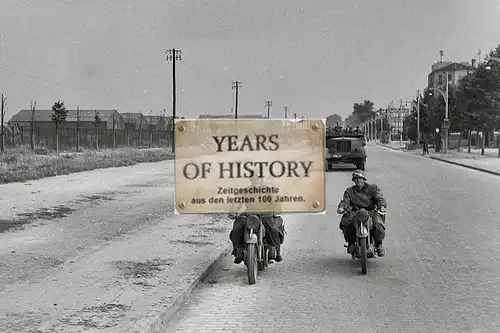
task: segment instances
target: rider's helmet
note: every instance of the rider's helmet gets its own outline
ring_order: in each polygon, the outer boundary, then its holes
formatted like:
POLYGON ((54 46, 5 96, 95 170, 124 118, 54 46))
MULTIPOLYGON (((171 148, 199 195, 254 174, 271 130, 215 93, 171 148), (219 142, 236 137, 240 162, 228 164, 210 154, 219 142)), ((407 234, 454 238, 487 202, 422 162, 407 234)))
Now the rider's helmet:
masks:
POLYGON ((368 179, 365 177, 365 173, 361 170, 356 170, 352 175, 352 181, 353 181, 357 178, 361 178, 366 181, 368 179))

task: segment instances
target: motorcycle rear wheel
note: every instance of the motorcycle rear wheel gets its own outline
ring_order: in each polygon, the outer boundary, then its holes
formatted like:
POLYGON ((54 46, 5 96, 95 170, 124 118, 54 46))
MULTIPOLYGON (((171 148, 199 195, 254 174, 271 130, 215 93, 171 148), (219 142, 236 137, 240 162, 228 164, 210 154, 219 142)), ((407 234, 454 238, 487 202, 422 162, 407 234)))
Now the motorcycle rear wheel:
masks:
POLYGON ((367 259, 368 261, 367 254, 367 239, 365 238, 361 238, 357 241, 359 241, 360 254, 361 264, 361 270, 363 275, 367 274, 367 259))
POLYGON ((247 257, 246 261, 247 265, 247 273, 249 284, 252 285, 256 283, 258 267, 257 266, 257 253, 256 244, 248 244, 247 249, 247 257))

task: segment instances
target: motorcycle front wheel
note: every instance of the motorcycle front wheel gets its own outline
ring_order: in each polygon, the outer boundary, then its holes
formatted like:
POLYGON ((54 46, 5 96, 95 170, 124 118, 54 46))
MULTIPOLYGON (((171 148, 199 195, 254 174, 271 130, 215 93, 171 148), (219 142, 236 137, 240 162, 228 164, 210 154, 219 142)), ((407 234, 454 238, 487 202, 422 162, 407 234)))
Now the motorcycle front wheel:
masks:
POLYGON ((367 272, 367 259, 368 261, 367 254, 367 238, 360 238, 358 241, 359 246, 360 250, 361 268, 362 273, 364 276, 367 272))
POLYGON ((247 247, 247 257, 246 261, 247 265, 247 272, 249 284, 251 285, 256 283, 258 267, 257 266, 257 253, 256 244, 248 244, 247 247))

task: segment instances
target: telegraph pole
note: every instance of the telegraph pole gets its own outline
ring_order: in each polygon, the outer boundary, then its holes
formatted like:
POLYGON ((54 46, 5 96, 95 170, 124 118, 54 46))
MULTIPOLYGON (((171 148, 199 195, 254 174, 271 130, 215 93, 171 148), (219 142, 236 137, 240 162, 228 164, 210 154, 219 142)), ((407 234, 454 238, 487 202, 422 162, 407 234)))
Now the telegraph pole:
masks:
POLYGON ((420 90, 417 90, 417 105, 416 109, 417 113, 417 144, 420 144, 420 90))
POLYGON ((238 117, 238 95, 239 89, 242 85, 242 83, 243 82, 235 80, 237 81, 233 81, 232 89, 236 90, 235 91, 235 119, 239 118, 238 117))
POLYGON ((1 145, 0 144, 1 149, 1 153, 4 153, 5 140, 4 125, 4 118, 5 114, 4 109, 4 96, 5 95, 1 94, 1 114, 0 127, 1 125, 0 131, 1 131, 0 135, 1 145))
POLYGON ((288 111, 289 107, 287 106, 285 106, 284 109, 284 118, 287 119, 288 115, 288 111))
POLYGON ((266 100, 265 105, 267 108, 267 118, 270 119, 270 107, 272 106, 272 102, 271 101, 267 101, 266 100))
POLYGON ((400 145, 402 146, 403 128, 403 122, 402 117, 403 113, 402 111, 403 103, 402 105, 403 101, 404 100, 400 99, 400 105, 399 120, 400 138, 400 145))
POLYGON ((172 141, 171 139, 172 145, 172 152, 175 153, 175 130, 176 108, 176 79, 175 72, 176 74, 175 68, 176 60, 181 60, 181 50, 179 50, 174 48, 166 51, 167 57, 166 55, 166 60, 168 61, 172 61, 173 69, 173 98, 172 103, 173 101, 172 110, 172 141))

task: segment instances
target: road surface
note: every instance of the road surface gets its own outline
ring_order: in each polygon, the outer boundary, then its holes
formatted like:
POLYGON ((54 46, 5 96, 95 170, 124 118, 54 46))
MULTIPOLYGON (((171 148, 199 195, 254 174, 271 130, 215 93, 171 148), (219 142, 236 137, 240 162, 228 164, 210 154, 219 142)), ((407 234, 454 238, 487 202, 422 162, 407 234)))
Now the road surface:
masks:
POLYGON ((373 146, 368 148, 367 178, 381 187, 389 203, 387 237, 385 242, 387 253, 385 257, 370 261, 367 276, 360 275, 360 261, 350 259, 343 246, 336 206, 342 195, 344 188, 351 185, 350 170, 328 172, 327 181, 328 214, 320 216, 290 216, 285 218, 288 233, 283 247, 284 261, 273 265, 259 276, 256 285, 248 286, 244 264, 234 265, 228 256, 222 269, 209 278, 165 329, 164 333, 206 332, 398 332, 500 332, 500 178, 486 174, 405 153, 373 146))

